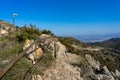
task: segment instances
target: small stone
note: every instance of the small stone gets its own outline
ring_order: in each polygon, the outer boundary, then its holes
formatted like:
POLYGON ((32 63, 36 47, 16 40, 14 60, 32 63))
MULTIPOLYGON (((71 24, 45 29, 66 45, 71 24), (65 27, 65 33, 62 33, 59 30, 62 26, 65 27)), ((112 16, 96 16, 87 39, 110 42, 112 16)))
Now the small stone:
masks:
POLYGON ((4 60, 0 63, 3 65, 7 64, 11 61, 7 60, 4 60))

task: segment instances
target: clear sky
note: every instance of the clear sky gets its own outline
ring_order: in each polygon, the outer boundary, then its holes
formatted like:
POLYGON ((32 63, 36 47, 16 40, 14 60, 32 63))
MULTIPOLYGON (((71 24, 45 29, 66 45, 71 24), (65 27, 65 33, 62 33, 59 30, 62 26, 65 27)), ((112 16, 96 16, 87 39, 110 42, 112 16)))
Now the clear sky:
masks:
POLYGON ((22 26, 26 24, 29 25, 30 23, 35 25, 41 29, 49 29, 54 33, 58 35, 70 35, 89 34, 97 34, 116 33, 120 33, 120 0, 0 0, 0 19, 3 20, 8 21, 6 22, 12 23, 12 14, 15 13, 19 14, 19 15, 15 17, 15 25, 22 26))

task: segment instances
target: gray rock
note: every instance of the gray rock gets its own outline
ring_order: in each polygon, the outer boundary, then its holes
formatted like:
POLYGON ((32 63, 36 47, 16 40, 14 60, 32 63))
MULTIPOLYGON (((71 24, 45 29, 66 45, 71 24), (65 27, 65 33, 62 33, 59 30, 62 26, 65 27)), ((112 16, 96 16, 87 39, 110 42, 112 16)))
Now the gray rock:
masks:
POLYGON ((81 72, 85 78, 85 76, 87 76, 94 75, 94 74, 93 70, 91 66, 82 65, 81 68, 81 72))
POLYGON ((0 64, 4 65, 9 63, 11 61, 7 60, 4 60, 0 62, 2 63, 0 64))
POLYGON ((92 55, 86 54, 85 57, 89 64, 96 69, 100 70, 100 63, 97 61, 92 57, 90 56, 92 55))
POLYGON ((12 25, 4 21, 0 21, 0 36, 7 36, 9 34, 7 33, 14 32, 16 31, 16 27, 15 27, 12 25))
POLYGON ((75 67, 73 66, 68 63, 64 62, 64 60, 60 59, 58 60, 57 60, 56 64, 52 65, 52 67, 51 67, 47 70, 46 70, 45 74, 42 78, 44 79, 42 80, 83 80, 80 75, 80 73, 78 69, 78 67, 75 67))
POLYGON ((47 40, 45 40, 41 43, 42 45, 47 44, 45 47, 45 49, 48 49, 53 55, 53 57, 55 57, 59 59, 60 58, 66 58, 66 47, 57 40, 58 39, 54 37, 49 35, 43 34, 41 36, 40 34, 40 39, 45 39, 47 40), (46 38, 47 38, 48 39, 46 39, 46 38))
POLYGON ((111 73, 114 77, 115 76, 117 75, 115 73, 111 71, 111 73))
POLYGON ((106 66, 103 67, 103 68, 105 72, 105 75, 103 75, 103 79, 106 80, 116 80, 114 78, 106 66))
POLYGON ((115 73, 117 77, 120 77, 120 73, 116 68, 115 73))
POLYGON ((41 34, 40 37, 42 39, 47 38, 52 36, 45 34, 41 34))
POLYGON ((42 80, 41 76, 39 75, 32 75, 32 80, 42 80))
POLYGON ((56 53, 56 58, 59 58, 57 59, 62 58, 66 58, 66 47, 62 44, 60 42, 56 42, 56 44, 58 48, 57 52, 56 53))

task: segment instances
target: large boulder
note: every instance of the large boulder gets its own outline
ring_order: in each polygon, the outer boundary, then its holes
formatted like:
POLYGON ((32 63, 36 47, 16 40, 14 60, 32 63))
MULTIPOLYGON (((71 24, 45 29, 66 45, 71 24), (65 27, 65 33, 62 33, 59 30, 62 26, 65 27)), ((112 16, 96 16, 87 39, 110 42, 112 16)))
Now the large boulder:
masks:
POLYGON ((66 47, 58 41, 57 43, 56 41, 56 43, 58 50, 56 52, 56 58, 66 58, 66 47))
POLYGON ((40 37, 42 39, 47 38, 52 36, 45 34, 41 34, 40 37))
POLYGON ((66 58, 66 47, 62 44, 59 42, 57 38, 46 34, 42 34, 40 37, 40 39, 46 39, 42 41, 44 42, 41 42, 42 45, 46 45, 45 48, 46 49, 50 51, 53 55, 54 56, 58 59, 61 58, 66 58))

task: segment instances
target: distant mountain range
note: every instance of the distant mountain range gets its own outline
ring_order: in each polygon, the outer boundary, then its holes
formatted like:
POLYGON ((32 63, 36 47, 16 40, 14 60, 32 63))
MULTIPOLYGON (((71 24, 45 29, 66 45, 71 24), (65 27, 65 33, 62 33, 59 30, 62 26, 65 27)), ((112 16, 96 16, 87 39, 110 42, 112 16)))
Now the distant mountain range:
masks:
POLYGON ((120 33, 109 33, 111 34, 107 34, 95 35, 74 35, 73 37, 81 41, 86 42, 100 42, 113 38, 120 38, 120 33))
POLYGON ((120 53, 120 38, 112 38, 110 39, 102 42, 98 42, 90 43, 91 45, 95 45, 104 47, 109 48, 116 50, 118 50, 116 51, 120 53))

